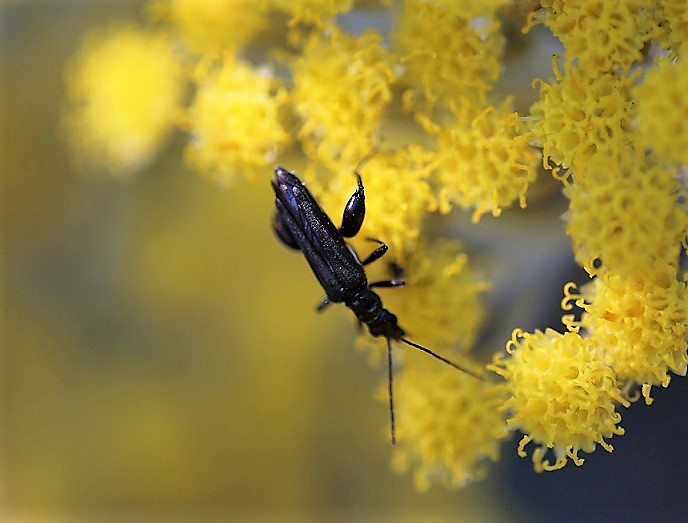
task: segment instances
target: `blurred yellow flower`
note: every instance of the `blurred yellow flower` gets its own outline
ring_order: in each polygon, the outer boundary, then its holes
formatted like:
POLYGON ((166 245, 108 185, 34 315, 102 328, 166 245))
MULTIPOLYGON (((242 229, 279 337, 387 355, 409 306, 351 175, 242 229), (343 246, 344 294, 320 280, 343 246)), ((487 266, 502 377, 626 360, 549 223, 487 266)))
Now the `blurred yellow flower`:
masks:
MULTIPOLYGON (((428 245, 424 242, 404 260, 402 277, 406 283, 404 288, 387 293, 385 301, 398 317, 409 337, 431 348, 436 352, 448 356, 454 351, 465 353, 472 348, 485 313, 484 307, 480 299, 482 294, 490 288, 489 283, 479 279, 460 242, 438 238, 428 245)), ((438 363, 427 358, 428 364, 434 366, 438 363)))
POLYGON ((252 178, 259 173, 268 173, 278 154, 289 142, 290 138, 281 123, 280 110, 287 97, 286 93, 268 69, 258 69, 240 61, 228 57, 216 67, 211 67, 207 70, 199 69, 197 81, 197 91, 185 117, 184 126, 192 136, 186 151, 186 158, 189 164, 205 175, 225 185, 231 184, 238 178, 252 178))
POLYGON ((659 44, 670 50, 672 56, 685 56, 688 51, 688 11, 685 0, 657 0, 655 2, 658 12, 656 16, 659 33, 657 37, 659 44))
POLYGON ((496 9, 506 0, 492 0, 485 2, 457 2, 453 0, 404 0, 392 35, 405 69, 402 80, 407 89, 405 96, 407 107, 424 112, 426 103, 432 106, 465 99, 482 102, 501 72, 500 60, 505 40, 495 15, 496 9))
POLYGON ((114 175, 123 176, 141 169, 152 160, 172 128, 184 90, 183 73, 167 37, 131 26, 110 27, 87 38, 67 72, 68 111, 64 116, 64 129, 73 148, 76 160, 89 167, 105 170, 114 175))
POLYGON ((499 107, 489 106, 483 108, 464 103, 457 107, 451 104, 452 112, 455 118, 451 123, 431 127, 430 131, 436 134, 438 146, 435 179, 439 188, 439 204, 441 213, 450 212, 453 203, 473 212, 472 219, 476 223, 485 212, 491 212, 493 216, 499 216, 504 208, 509 207, 517 200, 522 208, 526 205, 525 195, 529 185, 535 178, 539 154, 529 143, 531 134, 515 112, 510 111, 510 100, 505 100, 499 107))
POLYGON ((688 56, 677 60, 664 59, 648 70, 642 84, 636 86, 633 93, 637 104, 637 121, 640 138, 644 146, 653 150, 656 156, 667 162, 673 162, 679 165, 688 165, 688 95, 688 56))
POLYGON ((239 49, 252 37, 262 29, 265 23, 265 10, 261 3, 254 0, 152 0, 151 9, 155 17, 171 22, 174 28, 194 51, 201 53, 214 53, 233 52, 239 49))
POLYGON ((592 453, 598 443, 608 452, 614 449, 605 439, 617 435, 623 435, 624 431, 619 425, 622 416, 616 411, 617 403, 629 406, 621 392, 613 369, 604 363, 601 347, 573 332, 561 334, 551 329, 526 333, 516 329, 507 345, 508 358, 501 354, 496 355, 490 369, 505 378, 510 397, 502 407, 508 411, 508 423, 511 429, 519 429, 525 434, 519 445, 519 456, 526 457, 525 446, 532 441, 537 445, 531 456, 536 472, 556 470, 565 466, 569 459, 581 466, 584 460, 577 455, 581 451, 592 453), (547 449, 552 449, 555 456, 554 464, 546 459, 547 449))
POLYGON ((567 184, 564 191, 570 202, 568 211, 564 215, 567 225, 567 233, 572 239, 576 261, 592 275, 602 270, 611 270, 623 275, 653 274, 655 266, 677 263, 682 241, 686 234, 688 219, 686 206, 680 203, 685 192, 674 173, 652 163, 652 158, 625 158, 623 163, 615 163, 611 157, 589 164, 581 174, 586 183, 567 184))
POLYGON ((291 14, 291 24, 302 23, 311 24, 315 24, 323 26, 328 22, 336 15, 348 12, 353 7, 353 0, 266 0, 275 8, 291 14))
POLYGON ((456 489, 483 478, 486 474, 489 461, 498 461, 500 454, 500 442, 508 433, 504 415, 500 408, 505 399, 505 390, 503 386, 476 379, 434 360, 435 365, 426 368, 410 367, 398 373, 396 381, 397 431, 397 448, 393 451, 392 467, 400 473, 411 467, 415 468, 414 477, 416 488, 424 491, 429 489, 431 483, 438 482, 449 488, 456 489))
POLYGON ((332 169, 342 165, 349 168, 357 163, 371 151, 385 106, 390 102, 392 96, 390 85, 394 78, 389 57, 381 44, 380 36, 371 32, 356 38, 333 29, 331 35, 314 34, 309 40, 302 54, 292 66, 294 88, 291 97, 294 110, 301 120, 299 134, 305 154, 332 169))

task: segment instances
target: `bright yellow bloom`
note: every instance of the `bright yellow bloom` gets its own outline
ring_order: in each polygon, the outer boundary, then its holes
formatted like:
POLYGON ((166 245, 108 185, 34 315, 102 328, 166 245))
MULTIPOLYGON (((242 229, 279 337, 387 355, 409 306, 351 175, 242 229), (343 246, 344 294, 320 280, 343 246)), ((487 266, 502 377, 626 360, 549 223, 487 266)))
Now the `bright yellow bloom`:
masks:
POLYGON ((480 381, 434 360, 435 365, 422 369, 411 367, 397 374, 395 384, 395 402, 397 417, 397 445, 392 458, 393 467, 400 473, 413 466, 416 489, 428 490, 432 482, 440 482, 448 488, 460 488, 471 482, 482 479, 486 474, 489 460, 497 461, 500 454, 500 442, 508 433, 504 416, 500 409, 505 399, 504 385, 495 385, 485 381, 480 381))
MULTIPOLYGON (((471 266, 460 242, 438 239, 427 246, 424 242, 404 260, 402 277, 406 283, 405 287, 389 291, 385 296, 385 303, 399 318, 409 337, 429 347, 436 352, 447 355, 452 351, 466 352, 473 346, 479 327, 485 315, 484 307, 480 299, 482 293, 489 289, 489 284, 479 279, 471 266)), ((429 359, 428 363, 433 365, 438 363, 429 359)))
POLYGON ((185 125, 192 137, 185 153, 188 163, 205 175, 225 184, 230 184, 237 178, 250 178, 259 173, 269 173, 269 168, 275 161, 277 154, 289 143, 289 135, 281 124, 279 112, 287 97, 286 92, 268 70, 254 68, 240 61, 228 58, 216 68, 199 72, 197 93, 186 115, 185 125))
POLYGON ((176 30, 197 53, 213 53, 234 52, 242 46, 265 25, 265 16, 260 2, 253 0, 153 0, 151 4, 154 14, 158 17, 170 21, 176 30))
POLYGON ((577 67, 567 66, 565 75, 558 69, 555 56, 553 67, 556 79, 553 83, 540 82, 540 100, 531 107, 531 113, 535 118, 533 129, 536 139, 543 148, 543 160, 546 167, 550 168, 550 162, 572 169, 575 177, 592 157, 599 156, 613 163, 617 158, 627 155, 630 144, 629 130, 635 114, 630 92, 636 75, 613 74, 604 72, 591 74, 577 67))
POLYGON ((302 121, 299 136, 303 141, 304 152, 312 159, 316 159, 333 170, 338 166, 354 166, 371 151, 376 133, 385 107, 393 97, 390 88, 393 77, 388 55, 382 47, 379 35, 369 33, 360 37, 353 37, 335 30, 330 38, 317 34, 310 39, 303 52, 292 68, 294 87, 291 100, 295 111, 302 121))
POLYGON ((640 384, 668 386, 670 380, 669 371, 679 375, 685 375, 688 363, 687 347, 688 341, 688 292, 686 283, 677 280, 675 267, 666 266, 664 270, 657 270, 634 277, 626 277, 611 273, 596 278, 581 289, 581 297, 567 291, 568 299, 577 298, 576 303, 585 310, 580 324, 590 335, 592 342, 603 349, 605 362, 613 368, 620 380, 640 384))
POLYGON ((565 466, 569 459, 581 466, 584 460, 577 455, 581 451, 592 453, 598 443, 608 452, 614 449, 605 439, 625 432, 618 424, 622 418, 616 410, 616 403, 628 404, 622 395, 613 369, 604 363, 601 347, 573 332, 562 334, 550 329, 526 333, 516 329, 506 347, 511 358, 498 354, 490 368, 505 378, 510 397, 503 406, 509 414, 508 422, 511 429, 519 429, 525 434, 519 445, 519 456, 526 457, 525 446, 532 441, 537 445, 531 456, 536 472, 556 470, 565 466), (556 459, 553 463, 546 459, 547 449, 552 449, 556 459))
POLYGON ((619 165, 611 157, 606 161, 602 159, 587 166, 581 177, 586 183, 568 184, 563 191, 570 201, 569 209, 564 216, 567 223, 567 233, 572 239, 576 259, 591 275, 603 270, 609 270, 622 275, 654 274, 654 267, 677 263, 682 241, 686 234, 688 219, 685 205, 680 203, 684 191, 673 173, 650 163, 651 159, 639 158, 635 161, 629 158, 619 165))
POLYGON ((68 70, 67 83, 69 110, 64 119, 64 126, 77 159, 88 166, 106 170, 115 175, 126 175, 141 169, 153 159, 173 125, 184 88, 182 70, 166 37, 129 26, 108 29, 88 38, 68 70))
MULTIPOLYGON (((681 165, 688 165, 688 56, 676 61, 662 60, 647 72, 643 82, 635 88, 634 93, 638 114, 637 120, 639 131, 643 145, 653 150, 658 158, 681 165)), ((685 11, 688 12, 688 8, 684 4, 685 11)))
POLYGON ((404 83, 410 87, 405 96, 406 102, 414 109, 422 110, 426 102, 432 106, 466 98, 482 102, 501 72, 500 60, 505 40, 501 32, 499 23, 495 16, 495 11, 505 0, 493 0, 489 2, 458 2, 451 0, 404 0, 393 35, 397 50, 405 67, 404 83))
POLYGON ((612 72, 616 68, 628 69, 630 65, 642 59, 642 48, 655 34, 652 12, 654 0, 578 0, 574 1, 560 0, 540 0, 542 9, 532 12, 526 30, 539 23, 546 25, 563 44, 569 62, 575 60, 581 69, 588 74, 596 74, 602 71, 612 72))
POLYGON ((510 112, 510 103, 507 99, 501 106, 480 108, 464 103, 459 108, 451 106, 456 119, 451 123, 429 129, 438 135, 437 165, 435 178, 439 189, 440 212, 450 212, 453 203, 473 211, 472 219, 476 223, 485 212, 491 212, 493 216, 499 216, 504 208, 509 207, 518 199, 521 207, 526 206, 525 195, 529 185, 535 178, 539 155, 529 144, 530 133, 515 112, 510 112))

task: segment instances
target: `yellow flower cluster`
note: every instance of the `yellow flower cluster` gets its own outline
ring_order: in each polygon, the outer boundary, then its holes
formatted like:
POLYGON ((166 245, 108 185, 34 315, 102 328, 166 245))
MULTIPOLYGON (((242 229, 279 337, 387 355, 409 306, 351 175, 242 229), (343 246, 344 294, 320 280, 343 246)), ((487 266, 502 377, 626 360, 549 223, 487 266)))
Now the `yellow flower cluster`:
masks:
POLYGON ((67 85, 69 110, 64 119, 64 128, 73 147, 76 159, 88 167, 107 171, 117 176, 124 176, 142 168, 152 160, 172 128, 184 89, 182 69, 173 52, 168 38, 129 26, 110 28, 88 38, 79 54, 75 57, 68 72, 67 85))
POLYGON ((688 362, 688 294, 686 282, 677 281, 674 267, 666 266, 664 271, 645 272, 642 276, 630 277, 614 274, 606 274, 597 278, 583 287, 580 295, 573 294, 571 286, 565 289, 566 299, 574 299, 585 311, 579 324, 588 332, 593 343, 604 348, 604 361, 613 368, 619 380, 639 384, 668 386, 670 380, 669 371, 685 376, 688 362))
POLYGON ((527 30, 537 23, 544 23, 565 46, 568 62, 576 61, 583 70, 589 73, 600 71, 612 71, 617 68, 625 69, 642 58, 642 48, 656 34, 653 13, 654 2, 650 0, 579 0, 574 2, 563 0, 540 0, 541 9, 530 14, 527 30))
POLYGON ((405 368, 398 376, 396 384, 398 410, 397 423, 397 447, 394 451, 392 465, 395 470, 402 472, 414 466, 415 487, 423 491, 428 490, 432 482, 440 482, 448 488, 460 488, 471 482, 482 479, 486 474, 489 461, 497 461, 500 454, 500 442, 508 433, 504 416, 499 409, 505 398, 504 386, 479 381, 448 367, 435 365, 422 369, 415 367, 405 368))
MULTIPOLYGON (((641 143, 647 148, 652 150, 658 158, 681 165, 688 165, 688 96, 688 56, 675 61, 666 59, 662 60, 646 74, 643 82, 634 89, 634 96, 637 101, 637 122, 641 143)), ((688 13, 688 7, 683 9, 688 13)))
POLYGON ((503 210, 517 200, 522 208, 526 206, 526 190, 536 177, 535 168, 540 158, 529 143, 530 133, 516 113, 510 110, 510 101, 506 100, 500 107, 488 106, 482 109, 467 103, 452 107, 455 118, 451 123, 441 126, 435 126, 434 130, 437 134, 437 161, 436 178, 439 188, 439 204, 441 213, 449 212, 453 203, 473 211, 472 218, 476 223, 484 213, 491 212, 493 216, 499 216, 503 210))
POLYGON ((518 428, 526 434, 519 443, 519 454, 525 457, 525 446, 532 441, 537 442, 532 458, 536 472, 561 469, 571 459, 577 466, 585 461, 577 455, 581 451, 592 453, 598 443, 609 452, 613 448, 604 439, 625 433, 619 425, 621 418, 615 407, 617 402, 629 406, 622 394, 613 369, 604 363, 601 347, 573 332, 562 334, 550 329, 526 333, 516 329, 507 347, 510 358, 497 354, 491 369, 506 379, 509 397, 502 407, 508 410, 508 424, 513 429, 518 428), (547 449, 552 449, 556 457, 553 463, 547 459, 547 449))
POLYGON ((375 134, 378 130, 383 111, 392 98, 390 84, 393 80, 390 58, 382 46, 379 35, 369 33, 360 37, 353 37, 334 30, 332 35, 314 34, 306 45, 302 55, 293 65, 293 88, 291 99, 294 110, 302 122, 298 135, 303 142, 302 147, 307 156, 322 163, 334 170, 340 165, 350 168, 371 151, 375 134))
POLYGON ((274 164, 278 154, 290 140, 281 122, 280 110, 288 95, 268 69, 259 70, 230 57, 217 66, 204 71, 199 69, 196 95, 185 116, 185 125, 193 137, 186 150, 188 163, 205 175, 210 177, 225 185, 230 184, 238 178, 251 178, 274 164))
POLYGON ((245 45, 248 40, 259 32, 266 24, 264 9, 260 10, 260 3, 252 0, 153 0, 149 6, 155 17, 172 24, 174 31, 183 37, 188 46, 197 53, 222 53, 235 51, 245 45))
POLYGON ((334 16, 348 12, 353 7, 353 0, 302 0, 298 1, 288 0, 267 0, 272 6, 279 10, 289 13, 292 17, 290 22, 292 25, 297 23, 314 24, 322 26, 326 25, 334 16))
POLYGON ((567 233, 571 236, 577 261, 591 274, 598 274, 602 271, 612 270, 625 275, 654 274, 656 266, 677 262, 682 240, 685 236, 688 219, 685 208, 678 203, 683 191, 673 173, 658 165, 648 165, 649 160, 627 158, 613 165, 599 158, 593 164, 589 164, 582 173, 583 183, 568 184, 564 191, 570 202, 569 210, 565 214, 567 233))
POLYGON ((501 69, 500 60, 505 40, 495 15, 496 10, 505 0, 458 2, 451 0, 405 0, 398 15, 394 38, 405 69, 402 80, 408 88, 405 95, 406 104, 413 108, 427 104, 431 106, 459 100, 463 98, 483 102, 493 83, 499 76, 501 69))
POLYGON ((539 81, 540 99, 531 108, 531 115, 536 117, 533 127, 534 136, 543 150, 543 160, 548 168, 549 162, 571 169, 575 176, 584 176, 586 164, 594 157, 606 158, 608 163, 617 161, 628 154, 630 146, 628 132, 635 114, 635 109, 631 102, 631 90, 635 77, 624 74, 589 72, 579 67, 567 65, 564 72, 559 70, 555 57, 552 62, 556 81, 550 83, 539 81))
MULTIPOLYGON (((472 348, 480 325, 485 315, 484 307, 480 300, 481 294, 489 289, 489 284, 479 279, 460 242, 438 239, 429 244, 423 243, 404 260, 404 278, 406 285, 402 290, 390 291, 385 297, 385 301, 399 318, 411 338, 421 340, 437 352, 448 355, 452 351, 465 353, 472 348)), ((423 358, 429 365, 436 366, 436 362, 423 358)))

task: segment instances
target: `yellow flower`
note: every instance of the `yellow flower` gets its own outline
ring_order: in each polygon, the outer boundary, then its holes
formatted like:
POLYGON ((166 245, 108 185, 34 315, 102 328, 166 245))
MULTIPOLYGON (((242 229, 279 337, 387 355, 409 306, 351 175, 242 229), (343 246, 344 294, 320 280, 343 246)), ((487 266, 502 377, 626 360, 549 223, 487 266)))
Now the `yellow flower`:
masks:
POLYGON ((492 0, 488 2, 458 2, 451 0, 405 0, 399 13, 393 37, 405 67, 404 82, 409 88, 405 95, 406 104, 415 110, 424 110, 423 106, 428 103, 432 106, 437 103, 444 104, 464 98, 477 101, 483 101, 493 82, 498 78, 501 68, 500 59, 505 41, 494 12, 505 0, 492 0))
POLYGON ((379 35, 369 33, 360 37, 354 37, 333 30, 331 38, 317 34, 310 38, 301 56, 292 66, 294 87, 291 99, 295 111, 302 121, 299 136, 303 141, 304 152, 312 159, 316 159, 333 170, 342 165, 347 166, 355 165, 372 150, 374 136, 377 131, 385 107, 392 98, 390 87, 393 77, 388 55, 383 49, 379 35))
POLYGON ((653 23, 652 11, 654 2, 650 0, 579 0, 575 1, 557 0, 540 0, 542 9, 532 12, 526 30, 539 23, 546 25, 556 37, 560 39, 566 51, 568 61, 576 61, 582 70, 589 74, 596 74, 601 71, 612 71, 617 68, 628 69, 630 65, 642 59, 642 51, 645 44, 655 35, 657 25, 653 23))
POLYGON ((613 369, 604 363, 600 347, 572 332, 561 334, 550 329, 526 333, 516 329, 506 346, 511 358, 498 354, 489 368, 505 378, 510 397, 503 405, 508 413, 508 423, 512 429, 519 429, 525 434, 519 445, 519 456, 526 457, 525 446, 532 441, 537 445, 531 456, 535 470, 539 472, 561 469, 571 459, 578 466, 585 461, 577 455, 581 451, 592 453, 598 443, 608 452, 614 449, 605 439, 625 432, 618 424, 622 418, 616 410, 616 402, 629 406, 619 388, 613 369), (546 459, 547 449, 552 449, 556 459, 553 463, 546 459))
MULTIPOLYGON (((508 207, 518 200, 521 207, 526 207, 525 193, 536 175, 535 169, 539 156, 536 150, 529 145, 530 134, 515 112, 510 111, 510 101, 506 100, 501 106, 480 108, 464 103, 459 108, 451 106, 455 117, 454 122, 440 126, 430 127, 430 131, 436 133, 438 142, 436 179, 439 190, 440 212, 450 212, 452 204, 457 204, 464 208, 473 210, 472 220, 476 223, 484 213, 491 212, 493 216, 499 216, 504 208, 508 207)), ((432 125, 426 121, 426 126, 432 125)))
POLYGON ((212 53, 233 52, 240 48, 252 37, 261 30, 265 22, 260 2, 253 0, 154 0, 151 4, 151 9, 155 16, 171 22, 176 30, 185 40, 192 49, 199 53, 212 53))
MULTIPOLYGON (((663 59, 646 73, 643 83, 637 86, 634 91, 634 96, 637 102, 638 112, 637 121, 640 137, 644 146, 653 150, 658 158, 681 165, 688 165, 688 57, 674 61, 663 59)), ((688 13, 688 8, 683 7, 688 13)))
POLYGON ((324 26, 333 19, 335 15, 346 13, 353 7, 353 0, 268 0, 271 5, 278 9, 286 12, 292 15, 291 24, 293 25, 300 22, 308 24, 313 24, 324 26))
POLYGON ((668 386, 670 380, 669 371, 682 376, 686 374, 688 359, 687 351, 688 335, 688 294, 686 283, 677 280, 675 267, 665 266, 664 270, 657 270, 633 277, 610 273, 596 278, 581 289, 581 295, 576 303, 585 310, 580 323, 590 335, 592 343, 603 349, 605 362, 613 368, 619 379, 639 384, 668 386))
POLYGON ((655 22, 657 26, 659 34, 656 35, 660 45, 670 50, 672 56, 685 56, 688 51, 688 11, 685 0, 656 0, 656 4, 658 11, 655 15, 655 22))
POLYGON ((575 183, 566 185, 564 192, 570 201, 569 209, 564 216, 567 223, 567 234, 571 236, 576 259, 591 275, 605 269, 624 275, 654 274, 654 267, 677 262, 682 242, 686 234, 688 219, 685 205, 680 203, 684 192, 674 174, 652 163, 650 158, 626 159, 620 164, 614 162, 614 157, 606 160, 601 159, 587 166, 581 177, 585 183, 575 183))
MULTIPOLYGON (((402 277, 407 284, 402 289, 390 290, 385 296, 385 302, 398 317, 409 338, 419 342, 437 352, 447 355, 452 351, 465 352, 472 347, 485 312, 480 296, 490 287, 488 283, 479 279, 471 266, 460 242, 439 239, 426 246, 424 241, 403 263, 402 277)), ((427 363, 434 365, 434 360, 427 363)))
POLYGON ((535 138, 543 148, 543 160, 546 168, 551 168, 549 162, 570 168, 576 177, 590 159, 596 156, 605 158, 612 162, 628 153, 630 145, 629 131, 635 113, 630 92, 636 75, 596 72, 592 73, 577 67, 567 66, 565 75, 558 68, 555 57, 552 62, 556 81, 551 83, 540 82, 540 100, 531 107, 531 114, 535 117, 533 128, 535 138))
MULTIPOLYGON (((390 247, 386 258, 401 263, 406 254, 414 250, 421 231, 421 221, 428 211, 435 209, 435 202, 427 179, 430 171, 429 162, 430 154, 419 146, 376 153, 359 168, 366 194, 366 213, 361 232, 351 240, 363 257, 378 245, 366 239, 373 238, 384 242, 390 247)), ((319 201, 331 216, 336 217, 340 216, 347 201, 356 187, 356 179, 352 170, 341 168, 328 184, 326 192, 313 186, 314 191, 319 197, 319 201)), ((309 172, 305 176, 310 183, 314 176, 309 172)))
POLYGON ((186 115, 185 126, 193 137, 186 150, 186 160, 203 174, 225 184, 230 184, 238 178, 251 178, 258 173, 269 173, 268 167, 274 163, 277 155, 289 143, 289 136, 281 125, 279 112, 288 95, 268 70, 254 68, 240 61, 228 58, 221 65, 208 71, 200 71, 196 95, 186 115))
POLYGON ((64 128, 73 147, 76 159, 87 166, 106 170, 115 175, 126 175, 141 169, 153 159, 172 127, 184 88, 182 70, 166 37, 129 26, 110 28, 88 38, 68 70, 67 85, 69 109, 64 118, 64 128))
POLYGON ((449 488, 460 488, 471 482, 482 479, 486 474, 489 461, 498 461, 500 453, 500 442, 508 433, 503 413, 499 409, 505 398, 504 387, 475 379, 448 366, 436 362, 434 366, 422 369, 411 367, 397 374, 395 385, 395 404, 397 416, 397 445, 392 457, 393 469, 402 472, 413 466, 416 489, 427 491, 434 480, 449 488))

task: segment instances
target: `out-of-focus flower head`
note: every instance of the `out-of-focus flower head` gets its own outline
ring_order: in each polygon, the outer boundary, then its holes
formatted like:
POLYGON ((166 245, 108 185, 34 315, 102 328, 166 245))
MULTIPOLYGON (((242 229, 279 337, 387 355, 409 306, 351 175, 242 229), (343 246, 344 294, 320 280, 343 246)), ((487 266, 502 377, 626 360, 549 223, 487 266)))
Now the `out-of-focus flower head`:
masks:
POLYGON ((641 158, 626 157, 622 163, 614 162, 614 157, 598 159, 579 172, 586 183, 574 183, 566 185, 564 192, 570 201, 569 208, 564 217, 567 223, 567 234, 571 236, 576 260, 591 274, 596 274, 603 270, 611 270, 624 275, 653 274, 655 265, 677 264, 682 242, 685 238, 688 216, 685 204, 681 203, 685 196, 685 189, 677 178, 676 169, 668 170, 661 166, 654 164, 652 158, 641 158))
POLYGON ((536 446, 531 458, 537 472, 561 469, 570 460, 581 466, 584 460, 577 454, 581 451, 592 453, 598 443, 608 452, 614 448, 604 440, 625 431, 618 425, 622 418, 617 411, 617 402, 629 406, 621 392, 613 369, 604 362, 601 347, 573 332, 561 334, 551 329, 526 333, 517 328, 506 348, 511 358, 505 358, 503 354, 496 355, 491 369, 506 379, 509 396, 503 407, 508 412, 508 423, 511 429, 519 429, 525 434, 519 445, 519 456, 526 457, 525 445, 533 441, 536 446), (554 464, 546 458, 549 448, 555 453, 554 464))
POLYGON ((186 44, 197 53, 209 53, 218 54, 237 51, 250 39, 265 26, 266 9, 261 3, 254 0, 154 0, 149 4, 154 17, 171 23, 176 33, 182 36, 186 44))
MULTIPOLYGON (((673 162, 679 165, 688 165, 688 95, 688 57, 683 57, 677 60, 664 59, 648 70, 642 83, 635 87, 633 94, 637 104, 637 125, 641 142, 647 148, 652 150, 656 156, 666 162, 673 162)), ((688 6, 684 5, 684 10, 688 13, 688 6)))
POLYGON ((466 102, 457 106, 450 104, 454 118, 440 126, 425 120, 426 127, 437 136, 437 160, 435 178, 439 191, 440 212, 448 213, 454 204, 473 211, 472 218, 476 223, 487 211, 498 217, 504 208, 509 207, 517 200, 522 208, 526 205, 525 195, 530 183, 535 180, 539 154, 529 143, 531 133, 515 112, 510 111, 510 101, 506 100, 499 106, 475 106, 466 102))
POLYGON ((382 46, 380 36, 371 32, 359 37, 350 36, 335 29, 324 34, 315 33, 308 41, 303 52, 292 66, 294 88, 291 95, 292 107, 302 122, 298 133, 306 156, 327 166, 333 171, 342 166, 349 168, 357 163, 371 151, 384 109, 392 97, 390 86, 394 79, 389 55, 382 46))
POLYGON ((108 28, 88 37, 67 71, 68 112, 64 116, 64 129, 73 149, 75 159, 88 167, 106 171, 118 176, 125 176, 141 169, 154 158, 173 126, 184 90, 183 72, 167 36, 126 25, 108 28))
POLYGON ((291 20, 290 22, 292 26, 298 23, 313 24, 323 27, 327 25, 336 15, 348 12, 353 7, 353 0, 267 0, 270 5, 277 9, 285 12, 291 15, 291 20))
POLYGON ((407 89, 405 96, 407 108, 424 112, 435 105, 465 99, 482 102, 501 72, 500 60, 505 40, 495 15, 496 9, 507 1, 501 0, 458 2, 451 0, 405 0, 400 9, 393 36, 399 54, 406 69, 402 80, 407 89))
POLYGON ((290 139, 281 122, 280 111, 288 95, 268 68, 255 68, 237 59, 228 57, 217 65, 201 64, 197 72, 197 92, 184 118, 184 126, 191 135, 191 141, 187 147, 186 156, 188 163, 205 175, 218 181, 224 185, 233 183, 237 178, 251 178, 259 172, 265 172, 274 163, 278 153, 289 143, 290 139))
POLYGON ((414 366, 405 369, 397 375, 396 383, 397 427, 397 445, 392 458, 392 467, 401 473, 413 466, 416 487, 420 490, 428 490, 432 482, 440 482, 448 488, 459 488, 484 477, 490 460, 495 462, 499 458, 501 441, 508 433, 504 415, 500 408, 505 399, 504 386, 480 381, 445 365, 438 364, 422 368, 414 366))

